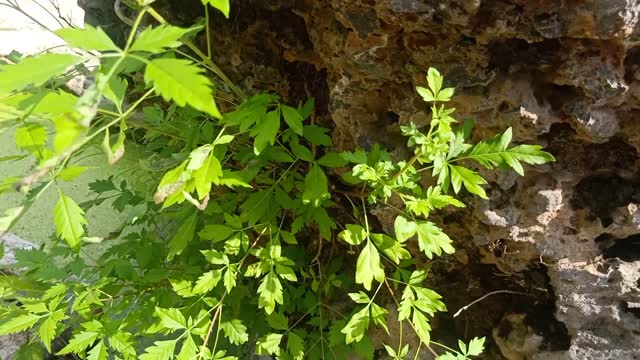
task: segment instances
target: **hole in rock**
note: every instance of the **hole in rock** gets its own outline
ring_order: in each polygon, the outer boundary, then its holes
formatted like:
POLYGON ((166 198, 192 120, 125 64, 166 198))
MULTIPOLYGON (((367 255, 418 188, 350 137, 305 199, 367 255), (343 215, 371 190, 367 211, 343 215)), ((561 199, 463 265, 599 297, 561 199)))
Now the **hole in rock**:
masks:
POLYGON ((603 252, 603 257, 606 259, 618 258, 619 259, 626 262, 630 262, 640 260, 640 234, 636 234, 626 238, 616 240, 612 246, 606 248, 603 252))
POLYGON ((589 209, 592 214, 600 219, 604 227, 610 225, 613 221, 611 214, 613 210, 619 207, 627 205, 632 202, 638 200, 640 193, 636 185, 633 181, 626 179, 614 174, 600 175, 587 177, 581 180, 576 186, 573 197, 571 200, 571 206, 575 209, 589 209))

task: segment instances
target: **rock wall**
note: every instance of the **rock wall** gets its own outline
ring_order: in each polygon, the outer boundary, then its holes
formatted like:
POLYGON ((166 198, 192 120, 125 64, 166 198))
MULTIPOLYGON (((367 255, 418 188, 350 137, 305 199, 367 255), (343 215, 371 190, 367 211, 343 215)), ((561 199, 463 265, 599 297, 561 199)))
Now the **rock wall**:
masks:
MULTIPOLYGON (((231 21, 214 18, 216 59, 225 71, 246 88, 277 91, 294 101, 309 96, 316 96, 321 123, 334 126, 334 139, 339 150, 382 143, 398 157, 407 155, 398 124, 427 124, 429 115, 413 87, 425 84, 424 76, 429 65, 438 68, 458 93, 453 102, 459 119, 472 118, 477 121, 476 136, 483 137, 513 126, 515 141, 539 142, 557 157, 556 164, 528 169, 526 178, 507 173, 488 174, 490 201, 478 201, 466 196, 467 210, 443 213, 439 220, 455 240, 458 250, 454 257, 432 264, 431 285, 444 295, 451 312, 435 319, 434 338, 442 341, 486 335, 492 339, 486 359, 640 359, 640 178, 639 174, 640 124, 635 118, 640 112, 640 0, 235 0, 231 21), (451 313, 492 291, 490 296, 453 318, 451 313)), ((376 209, 382 228, 389 225, 388 212, 384 208, 376 209)), ((192 8, 180 1, 181 9, 197 16, 201 9, 195 0, 192 8)))
MULTIPOLYGON (((392 147, 396 144, 399 123, 428 123, 424 105, 412 88, 423 84, 426 67, 438 67, 457 90, 455 105, 459 118, 475 118, 483 135, 513 126, 516 141, 542 142, 559 160, 553 165, 529 171, 525 179, 502 173, 492 177, 490 202, 475 201, 471 211, 456 214, 448 226, 470 258, 436 273, 445 283, 450 271, 464 271, 465 261, 495 265, 495 271, 519 286, 503 286, 534 295, 542 305, 550 296, 556 304, 545 304, 534 312, 493 301, 478 304, 489 312, 502 313, 501 319, 490 324, 499 353, 507 359, 640 359, 640 224, 638 174, 639 124, 637 120, 640 72, 638 40, 640 1, 519 0, 509 1, 451 0, 445 1, 393 0, 363 1, 306 1, 297 12, 304 18, 319 66, 327 69, 330 109, 340 147, 380 141, 392 147), (534 294, 535 275, 548 274, 537 287, 552 295, 534 294), (535 322, 546 317, 542 325, 535 322)), ((464 290, 479 295, 495 288, 484 279, 464 290)), ((448 297, 471 297, 460 293, 462 282, 446 293, 448 297)), ((473 321, 491 321, 495 316, 486 316, 478 309, 473 321)), ((513 302, 527 302, 517 295, 495 295, 513 302)), ((480 275, 470 273, 466 280, 474 280, 480 275)))

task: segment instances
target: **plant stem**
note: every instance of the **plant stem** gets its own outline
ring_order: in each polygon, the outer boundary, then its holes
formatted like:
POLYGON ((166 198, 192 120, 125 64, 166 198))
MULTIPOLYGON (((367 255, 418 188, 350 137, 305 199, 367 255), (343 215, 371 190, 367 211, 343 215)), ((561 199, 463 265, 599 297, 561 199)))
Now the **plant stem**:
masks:
MULTIPOLYGON (((208 65, 215 74, 220 77, 225 84, 241 99, 245 99, 247 95, 231 81, 211 59, 205 54, 195 45, 190 41, 185 41, 184 44, 203 60, 203 62, 208 65)), ((167 21, 156 11, 152 7, 148 7, 147 10, 151 16, 155 18, 159 23, 163 24, 167 24, 167 21)))

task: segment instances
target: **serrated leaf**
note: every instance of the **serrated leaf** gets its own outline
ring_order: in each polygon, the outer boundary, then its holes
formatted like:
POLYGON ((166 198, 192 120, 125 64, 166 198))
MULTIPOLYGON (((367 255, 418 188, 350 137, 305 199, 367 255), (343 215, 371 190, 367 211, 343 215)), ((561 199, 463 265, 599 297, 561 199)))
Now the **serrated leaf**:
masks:
POLYGON ((259 295, 258 304, 260 308, 264 308, 266 313, 270 314, 274 311, 276 303, 281 304, 283 303, 283 289, 280 281, 274 271, 270 271, 262 280, 257 291, 259 295))
POLYGON ((356 263, 356 274, 355 278, 356 282, 363 285, 365 289, 370 290, 373 279, 377 280, 379 282, 384 281, 385 274, 380 262, 380 257, 378 251, 371 241, 367 240, 365 247, 361 251, 356 263))
POLYGON ((29 85, 38 86, 42 85, 51 78, 64 72, 66 69, 85 60, 75 55, 54 53, 48 53, 39 56, 26 58, 18 64, 12 65, 0 65, 0 93, 8 93, 15 90, 20 90, 29 85))
POLYGON ((84 211, 79 207, 75 201, 60 191, 59 192, 59 199, 54 209, 54 222, 56 226, 56 235, 67 242, 68 245, 72 248, 77 249, 81 243, 82 238, 85 232, 84 227, 87 223, 86 219, 84 217, 84 211))
POLYGON ((520 161, 530 164, 542 164, 556 160, 553 156, 546 152, 542 151, 540 145, 520 145, 508 148, 512 138, 512 129, 508 128, 503 134, 499 134, 489 140, 480 142, 473 146, 463 154, 463 158, 468 158, 476 161, 486 168, 491 169, 498 167, 510 167, 522 176, 524 172, 520 161))
POLYGON ((248 340, 247 326, 243 325, 241 320, 237 319, 234 319, 230 321, 225 321, 220 324, 220 327, 231 344, 240 345, 246 343, 248 340))
POLYGON ((176 356, 176 360, 191 360, 195 359, 198 352, 198 348, 192 336, 188 335, 183 343, 181 347, 180 353, 176 356))
POLYGON ((283 117, 285 121, 294 132, 299 135, 303 135, 303 119, 299 112, 295 109, 291 107, 286 105, 282 105, 281 108, 283 117))
POLYGON ((370 237, 378 249, 384 253, 388 258, 397 264, 402 260, 411 258, 411 254, 404 248, 400 242, 396 241, 388 235, 384 234, 372 234, 370 237))
POLYGON ((54 317, 50 316, 43 321, 38 330, 38 335, 48 351, 51 352, 51 343, 56 335, 56 331, 58 323, 54 317))
POLYGON ((172 260, 174 256, 182 253, 182 252, 193 239, 195 234, 195 230, 197 223, 198 218, 196 213, 192 214, 192 215, 185 219, 169 243, 169 247, 168 260, 172 260))
POLYGON ((308 125, 303 127, 303 137, 307 140, 314 145, 322 146, 326 146, 328 147, 333 145, 331 137, 327 133, 329 129, 316 125, 308 125))
POLYGON ((479 185, 487 184, 487 181, 477 173, 471 170, 461 166, 451 165, 449 163, 448 167, 450 171, 451 183, 455 193, 459 192, 461 188, 461 185, 464 185, 465 189, 471 193, 479 196, 484 199, 488 199, 485 190, 479 185))
POLYGON ((270 145, 274 145, 280 126, 280 113, 277 109, 267 113, 261 118, 251 132, 251 135, 254 136, 254 152, 257 156, 270 145))
POLYGON ((220 184, 220 178, 223 174, 222 167, 219 161, 212 151, 205 159, 201 166, 193 172, 192 176, 194 180, 199 199, 204 199, 211 191, 212 184, 220 184))
POLYGON ((445 234, 441 229, 431 222, 416 222, 416 231, 418 235, 419 246, 421 251, 423 251, 430 260, 434 254, 440 256, 443 251, 450 254, 454 252, 455 250, 451 244, 452 242, 448 235, 445 234))
POLYGON ((282 340, 283 334, 269 334, 264 336, 259 339, 256 345, 257 348, 256 351, 258 355, 275 355, 279 354, 280 350, 280 344, 282 340))
POLYGON ((418 311, 413 311, 412 322, 415 328, 417 334, 422 341, 427 344, 430 342, 430 332, 431 328, 425 315, 418 311))
POLYGON ((146 68, 145 75, 145 82, 149 84, 153 83, 155 90, 167 101, 171 100, 180 106, 189 105, 198 110, 205 112, 217 118, 222 118, 213 99, 213 94, 212 85, 209 79, 202 74, 203 70, 188 60, 181 59, 159 58, 150 61, 146 68))
POLYGON ((93 344, 98 338, 100 334, 94 331, 82 331, 77 334, 69 341, 68 345, 55 354, 58 355, 63 355, 73 353, 79 353, 85 350, 89 346, 93 344))
POLYGON ((155 315, 161 320, 161 324, 164 328, 174 330, 183 329, 187 327, 187 322, 184 316, 179 309, 174 308, 170 308, 166 309, 157 307, 155 309, 155 315))
POLYGON ((370 318, 369 311, 369 306, 366 306, 360 310, 352 315, 348 322, 345 326, 341 331, 341 333, 345 334, 345 342, 348 344, 361 341, 364 336, 369 325, 370 318))
POLYGON ((472 356, 477 356, 481 354, 484 350, 484 345, 485 339, 483 336, 482 338, 474 337, 470 342, 468 346, 468 350, 466 354, 472 356))
POLYGON ((88 24, 85 24, 85 28, 63 28, 55 31, 56 35, 57 35, 67 42, 69 46, 85 50, 108 51, 118 51, 120 50, 113 42, 107 34, 100 28, 96 28, 88 24))
POLYGON ((162 52, 169 48, 176 48, 181 46, 180 38, 192 30, 188 28, 182 28, 166 24, 155 27, 149 26, 144 29, 136 39, 129 50, 132 51, 141 51, 155 53, 162 52))
POLYGON ((266 317, 267 322, 272 329, 279 330, 289 330, 288 318, 281 313, 279 312, 273 312, 266 317))
POLYGON ((217 224, 209 224, 204 227, 198 234, 202 239, 206 240, 210 240, 216 242, 224 240, 230 237, 233 233, 237 232, 237 230, 225 225, 217 224))
POLYGON ((339 234, 339 238, 351 245, 357 246, 358 245, 367 238, 367 232, 362 226, 353 224, 347 224, 345 229, 339 234))
POLYGON ((210 270, 200 276, 195 285, 193 289, 193 294, 205 294, 212 290, 219 282, 221 278, 221 270, 210 270))
POLYGON ((294 332, 289 332, 287 336, 288 336, 287 343, 287 350, 293 359, 294 360, 303 360, 305 353, 305 344, 301 337, 294 332))
POLYGON ((230 7, 229 0, 202 0, 203 5, 209 4, 220 11, 224 14, 226 18, 229 18, 230 7))
POLYGON ((138 360, 170 360, 173 356, 177 340, 167 340, 165 341, 156 341, 153 346, 151 346, 145 349, 145 353, 140 356, 138 360))
POLYGON ((314 165, 306 176, 304 182, 304 191, 302 195, 302 200, 303 204, 310 204, 315 207, 321 206, 324 201, 330 198, 330 195, 328 191, 328 181, 326 176, 321 167, 314 163, 314 165))
POLYGON ((107 360, 107 348, 104 342, 104 340, 102 340, 97 344, 89 351, 88 355, 87 360, 107 360))
POLYGON ((36 152, 41 150, 46 143, 47 139, 47 132, 45 127, 35 124, 31 123, 20 127, 15 131, 15 142, 17 147, 23 150, 31 152, 36 152))
POLYGON ((223 282, 226 290, 229 292, 236 286, 237 272, 233 267, 234 266, 229 266, 225 272, 223 276, 223 282))
POLYGON ((33 314, 26 314, 11 318, 5 322, 0 325, 0 335, 6 335, 20 332, 25 330, 33 326, 36 322, 42 318, 41 316, 33 314))

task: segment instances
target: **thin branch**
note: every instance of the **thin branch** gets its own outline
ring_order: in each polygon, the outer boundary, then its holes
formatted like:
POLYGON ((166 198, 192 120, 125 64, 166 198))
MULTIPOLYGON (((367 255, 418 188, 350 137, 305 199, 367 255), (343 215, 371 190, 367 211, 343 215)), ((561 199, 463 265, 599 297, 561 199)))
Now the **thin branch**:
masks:
POLYGON ((514 294, 526 296, 533 296, 527 293, 519 292, 507 290, 496 290, 498 291, 493 291, 488 293, 481 297, 473 301, 467 305, 459 309, 453 316, 455 318, 460 315, 460 313, 466 310, 473 305, 489 297, 490 296, 502 293, 514 294))

